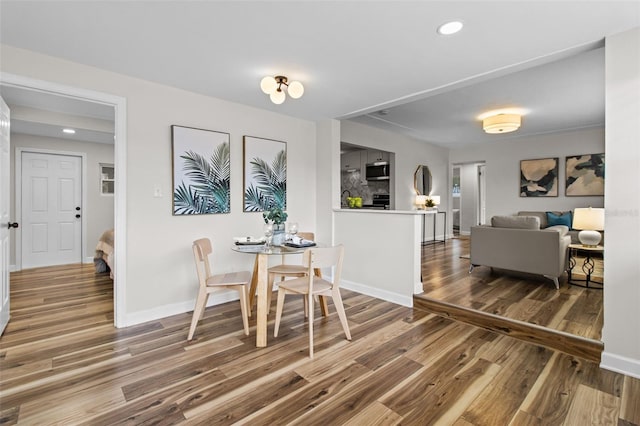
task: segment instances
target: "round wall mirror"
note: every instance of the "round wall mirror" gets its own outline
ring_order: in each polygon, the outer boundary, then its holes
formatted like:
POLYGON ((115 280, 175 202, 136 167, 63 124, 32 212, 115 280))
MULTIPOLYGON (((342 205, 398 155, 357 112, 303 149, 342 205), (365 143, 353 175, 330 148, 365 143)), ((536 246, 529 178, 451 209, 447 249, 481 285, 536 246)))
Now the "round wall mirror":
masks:
POLYGON ((414 187, 417 195, 430 195, 432 187, 432 177, 428 166, 423 165, 419 165, 416 170, 414 174, 414 187))

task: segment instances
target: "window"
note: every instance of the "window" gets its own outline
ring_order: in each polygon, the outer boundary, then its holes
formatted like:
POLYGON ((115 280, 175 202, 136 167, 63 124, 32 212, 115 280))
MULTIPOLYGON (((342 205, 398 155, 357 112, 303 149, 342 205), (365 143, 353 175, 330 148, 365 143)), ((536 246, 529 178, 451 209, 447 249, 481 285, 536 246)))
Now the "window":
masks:
POLYGON ((100 172, 100 179, 101 195, 114 195, 115 182, 114 177, 115 177, 114 168, 114 164, 102 164, 102 162, 99 166, 100 172))

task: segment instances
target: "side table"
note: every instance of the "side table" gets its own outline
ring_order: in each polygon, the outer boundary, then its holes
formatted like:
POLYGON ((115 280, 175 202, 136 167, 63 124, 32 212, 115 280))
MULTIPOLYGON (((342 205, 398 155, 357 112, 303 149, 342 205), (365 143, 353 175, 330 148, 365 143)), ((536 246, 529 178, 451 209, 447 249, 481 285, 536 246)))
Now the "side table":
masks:
POLYGON ((603 281, 594 281, 591 277, 595 268, 595 261, 592 256, 596 254, 603 255, 604 251, 604 246, 600 245, 593 247, 585 246, 581 244, 570 244, 568 249, 569 253, 568 266, 568 280, 569 284, 586 288, 603 289, 603 281), (577 265, 576 258, 575 258, 580 252, 586 256, 581 267, 582 270, 585 275, 585 279, 580 279, 572 278, 572 269, 577 265), (595 284, 595 286, 590 286, 590 284, 595 284), (578 283, 585 283, 583 285, 578 283))

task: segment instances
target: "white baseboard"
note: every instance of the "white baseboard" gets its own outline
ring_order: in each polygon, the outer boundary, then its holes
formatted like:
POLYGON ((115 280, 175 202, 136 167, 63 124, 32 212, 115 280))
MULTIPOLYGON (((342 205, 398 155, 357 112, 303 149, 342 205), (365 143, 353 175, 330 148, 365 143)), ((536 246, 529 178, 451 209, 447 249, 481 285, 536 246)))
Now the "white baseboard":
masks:
MULTIPOLYGON (((125 315, 125 323, 122 327, 127 327, 168 317, 170 316, 193 311, 195 304, 195 298, 194 300, 175 303, 161 306, 148 310, 131 313, 125 315)), ((239 300, 238 292, 231 290, 222 290, 211 295, 207 303, 207 307, 221 304, 232 301, 239 300)))
POLYGON ((633 359, 613 354, 603 351, 601 358, 600 368, 623 374, 640 379, 640 360, 633 359))
POLYGON ((84 261, 85 264, 90 264, 94 263, 94 258, 92 257, 86 257, 84 261))
POLYGON ((9 272, 14 272, 18 271, 17 267, 14 263, 13 265, 9 265, 9 272))
POLYGON ((459 231, 459 235, 469 236, 470 235, 470 231, 459 231))
POLYGON ((350 290, 373 297, 378 298, 393 303, 408 307, 413 307, 413 297, 387 291, 351 281, 345 280, 341 280, 341 288, 350 290))

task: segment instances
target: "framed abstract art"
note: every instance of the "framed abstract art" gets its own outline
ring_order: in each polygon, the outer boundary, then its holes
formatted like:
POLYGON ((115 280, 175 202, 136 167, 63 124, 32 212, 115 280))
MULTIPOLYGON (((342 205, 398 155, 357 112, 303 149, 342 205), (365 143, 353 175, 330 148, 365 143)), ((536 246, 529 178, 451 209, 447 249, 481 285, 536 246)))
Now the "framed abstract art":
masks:
POLYGON ((520 197, 554 197, 558 196, 558 157, 552 158, 525 160, 520 160, 520 197))
POLYGON ((605 155, 602 152, 601 154, 590 154, 566 157, 566 175, 565 196, 604 196, 605 155))

